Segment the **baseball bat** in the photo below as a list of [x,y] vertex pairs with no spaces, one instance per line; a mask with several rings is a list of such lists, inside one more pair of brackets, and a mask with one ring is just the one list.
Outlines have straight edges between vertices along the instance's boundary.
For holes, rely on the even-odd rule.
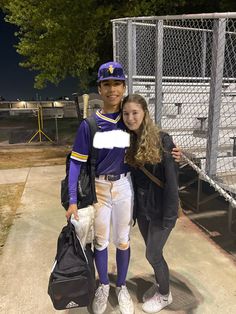
[[83,118],[86,118],[88,115],[88,104],[89,96],[88,94],[84,94],[82,95],[83,99]]

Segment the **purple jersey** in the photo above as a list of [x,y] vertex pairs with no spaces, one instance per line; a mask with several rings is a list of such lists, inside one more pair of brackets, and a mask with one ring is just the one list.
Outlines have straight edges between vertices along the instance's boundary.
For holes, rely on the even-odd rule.
[[[125,152],[124,148],[115,147],[111,149],[103,148],[98,150],[98,156],[96,164],[96,175],[109,174],[119,174],[124,173],[128,171],[128,165],[124,163]],[[89,154],[90,140],[90,132],[89,127],[86,121],[82,121],[77,133],[72,152],[71,157],[73,159],[82,162],[86,162],[88,158]],[[113,131],[114,130],[125,130],[125,126],[121,120],[121,114],[120,112],[105,114],[103,114],[98,110],[95,115],[95,119],[98,126],[101,132]]]

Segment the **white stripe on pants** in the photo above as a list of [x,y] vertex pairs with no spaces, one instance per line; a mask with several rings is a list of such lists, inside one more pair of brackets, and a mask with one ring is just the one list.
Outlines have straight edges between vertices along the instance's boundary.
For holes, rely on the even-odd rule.
[[126,250],[129,246],[130,230],[132,224],[133,208],[133,189],[130,175],[128,172],[127,176],[115,181],[109,181],[97,178],[95,179],[96,191],[98,203],[94,204],[96,210],[95,215],[95,249],[102,250],[108,246],[110,237],[110,227],[112,222],[113,243],[119,248],[122,249],[122,245],[127,244]]

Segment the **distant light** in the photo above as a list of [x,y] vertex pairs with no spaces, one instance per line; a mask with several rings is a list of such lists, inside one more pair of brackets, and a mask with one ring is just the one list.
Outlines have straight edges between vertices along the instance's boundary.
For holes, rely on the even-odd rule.
[[65,97],[65,101],[66,99],[68,102],[69,98],[70,97]]

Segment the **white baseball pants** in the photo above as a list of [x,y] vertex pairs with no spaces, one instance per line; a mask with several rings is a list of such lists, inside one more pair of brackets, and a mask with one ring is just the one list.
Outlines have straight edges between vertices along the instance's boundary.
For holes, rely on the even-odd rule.
[[133,190],[130,173],[126,173],[128,174],[116,181],[110,181],[98,178],[95,179],[96,191],[98,203],[94,204],[95,210],[95,248],[98,250],[104,250],[108,246],[110,239],[110,230],[112,225],[113,242],[117,248],[125,250],[129,247],[130,233],[130,229],[132,224],[133,210]]

